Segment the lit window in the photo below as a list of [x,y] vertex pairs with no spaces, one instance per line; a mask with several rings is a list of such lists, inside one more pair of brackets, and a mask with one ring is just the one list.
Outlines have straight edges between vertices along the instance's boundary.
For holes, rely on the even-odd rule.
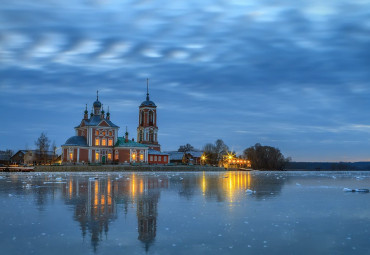
[[144,155],[142,154],[140,154],[140,160],[143,161],[144,159]]
[[97,136],[99,135],[99,131],[97,129],[95,132],[96,137]]
[[103,136],[105,136],[106,132],[104,130],[103,132]]
[[132,156],[132,160],[134,160],[135,162],[136,158],[136,153],[133,153]]
[[99,146],[100,144],[100,140],[101,139],[97,138],[95,140],[95,146]]
[[161,161],[161,156],[158,156],[158,161]]
[[99,161],[99,153],[97,151],[95,155],[95,160],[98,161]]
[[112,154],[110,153],[108,153],[108,160],[112,160]]
[[69,159],[72,160],[73,160],[73,153],[71,151],[69,154]]
[[102,146],[106,146],[106,139],[102,139]]
[[118,151],[117,149],[115,152],[115,160],[118,160],[119,156]]
[[112,131],[109,131],[109,136],[112,136]]
[[113,139],[109,139],[108,142],[108,146],[113,146]]

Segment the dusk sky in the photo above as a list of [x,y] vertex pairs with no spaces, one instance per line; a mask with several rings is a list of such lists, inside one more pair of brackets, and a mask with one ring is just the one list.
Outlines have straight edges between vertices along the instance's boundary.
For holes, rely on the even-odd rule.
[[343,0],[325,1],[321,0],[259,1],[226,0],[222,1],[196,0],[177,1],[171,0],[146,1],[96,0],[0,0],[0,104],[2,112],[0,134],[0,150],[34,148],[34,143],[43,130],[59,146],[74,134],[74,127],[80,123],[87,102],[89,113],[98,91],[105,110],[110,107],[112,122],[119,126],[122,137],[127,126],[131,137],[135,137],[138,123],[138,107],[146,96],[146,77],[150,79],[150,98],[158,107],[159,141],[164,151],[177,150],[179,146],[188,143],[200,149],[206,144],[220,138],[232,149],[239,153],[256,143],[278,147],[284,155],[292,157],[293,161],[370,161],[370,1]]

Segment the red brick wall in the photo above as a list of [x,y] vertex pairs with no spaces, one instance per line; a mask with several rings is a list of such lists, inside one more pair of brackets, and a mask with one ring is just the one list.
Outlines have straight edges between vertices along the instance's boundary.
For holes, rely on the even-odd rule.
[[[168,164],[169,162],[168,160],[169,156],[167,155],[155,155],[149,154],[148,157],[148,163],[151,164]],[[159,157],[161,157],[161,160],[159,160]]]
[[68,156],[68,150],[67,149],[63,149],[63,157],[62,161],[65,162],[67,162]]
[[128,149],[118,149],[119,157],[119,161],[120,163],[124,163],[126,160],[129,164],[130,160],[130,150]]
[[74,149],[73,150],[73,162],[77,162],[77,148],[76,148]]
[[80,156],[79,154],[80,158],[79,161],[82,162],[82,161],[87,162],[88,162],[88,149],[80,149]]

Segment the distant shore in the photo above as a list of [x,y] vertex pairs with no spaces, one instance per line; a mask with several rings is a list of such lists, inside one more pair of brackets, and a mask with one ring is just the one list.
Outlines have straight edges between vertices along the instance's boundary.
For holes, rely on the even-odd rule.
[[124,171],[225,171],[225,168],[209,166],[198,166],[200,165],[186,166],[182,165],[176,166],[152,165],[142,165],[138,166],[126,165],[100,165],[96,166],[92,165],[72,165],[68,166],[34,166],[34,172],[92,172],[99,171],[103,172]]

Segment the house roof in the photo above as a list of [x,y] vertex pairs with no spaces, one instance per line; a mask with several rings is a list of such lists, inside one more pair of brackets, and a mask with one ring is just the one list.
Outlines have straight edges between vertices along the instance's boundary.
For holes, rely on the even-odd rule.
[[82,136],[73,136],[69,138],[68,138],[64,145],[61,146],[80,146],[85,147],[89,146],[87,144],[86,138]]
[[148,154],[153,155],[170,155],[167,153],[158,151],[151,149],[149,149],[148,152]]
[[[83,122],[85,126],[97,126],[102,122],[100,121],[104,121],[111,127],[119,127],[109,120],[105,119],[107,118],[102,118],[101,115],[94,115],[90,117],[91,118],[87,120],[83,119],[82,122]],[[81,127],[81,124],[80,123],[79,125],[74,128],[77,128]]]
[[202,156],[203,152],[204,151],[190,151],[186,152],[186,153],[191,155],[192,157],[199,158]]
[[121,137],[118,137],[118,139],[114,147],[139,147],[148,148],[148,146],[131,140],[129,140],[126,142],[125,138]]
[[169,152],[164,152],[166,153],[170,156],[170,160],[182,160],[183,156],[184,156],[184,152],[172,151],[167,151]]

